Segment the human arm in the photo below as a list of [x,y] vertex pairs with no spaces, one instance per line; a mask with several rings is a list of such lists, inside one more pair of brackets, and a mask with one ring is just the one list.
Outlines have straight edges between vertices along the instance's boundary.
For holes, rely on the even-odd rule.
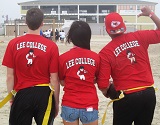
[[143,16],[149,16],[153,21],[156,25],[158,30],[159,28],[160,30],[160,20],[156,15],[156,14],[152,12],[150,8],[147,6],[146,6],[141,9],[142,13],[139,14],[138,17]]
[[[59,73],[58,74],[59,78],[59,82],[61,86],[65,86],[65,82],[64,79],[65,81],[65,77],[66,67],[62,64],[66,64],[62,62],[64,61],[62,61],[63,59],[60,55],[59,60],[59,71],[58,69]],[[64,72],[64,70],[65,70],[65,71]]]
[[100,64],[98,72],[97,80],[98,88],[102,91],[103,95],[106,95],[107,90],[109,86],[109,82],[111,71],[111,67],[110,65],[107,57],[104,50],[102,50],[99,52],[100,60]]
[[118,93],[115,88],[112,80],[111,82],[110,80],[109,85],[107,88],[103,89],[101,89],[102,94],[107,98],[114,99],[118,98],[117,94],[118,96]]
[[[6,81],[8,94],[9,93],[14,89],[14,69],[12,68],[7,67],[7,76]],[[13,96],[12,99],[11,98],[10,103],[12,103],[14,98]]]
[[105,97],[106,97],[107,92],[108,88],[102,88],[104,89],[100,89],[100,90]]
[[50,85],[54,88],[54,92],[55,104],[56,111],[55,112],[55,118],[58,114],[59,110],[59,97],[60,89],[60,85],[58,81],[58,73],[51,73],[50,76],[51,74],[50,81]]

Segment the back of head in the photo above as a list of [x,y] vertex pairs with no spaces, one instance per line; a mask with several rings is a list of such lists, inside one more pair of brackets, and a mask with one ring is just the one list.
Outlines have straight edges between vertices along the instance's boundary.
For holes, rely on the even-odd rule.
[[26,23],[30,30],[37,30],[41,25],[43,21],[44,16],[42,11],[38,8],[32,8],[28,10],[26,16]]
[[67,38],[67,42],[69,43],[71,42],[76,46],[86,49],[89,49],[90,51],[90,47],[91,31],[90,26],[88,25],[89,24],[83,21],[74,21],[71,26],[68,32]]
[[105,17],[105,22],[106,30],[109,35],[114,35],[117,34],[115,35],[123,33],[126,31],[126,27],[122,18],[118,13],[113,12],[109,14]]

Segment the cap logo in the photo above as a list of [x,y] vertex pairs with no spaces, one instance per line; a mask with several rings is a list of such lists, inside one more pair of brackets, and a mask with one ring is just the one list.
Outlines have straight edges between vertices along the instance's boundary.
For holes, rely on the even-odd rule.
[[117,21],[112,21],[111,23],[111,27],[113,27],[114,28],[119,26],[121,22]]

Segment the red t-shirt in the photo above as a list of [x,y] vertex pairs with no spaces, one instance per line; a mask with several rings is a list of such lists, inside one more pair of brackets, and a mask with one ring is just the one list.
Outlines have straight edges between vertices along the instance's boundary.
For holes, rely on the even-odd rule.
[[[144,31],[138,31],[133,33],[129,33],[119,36],[115,38],[104,47],[99,53],[101,60],[100,71],[98,79],[99,84],[104,84],[109,85],[109,81],[110,77],[111,76],[115,85],[116,90],[123,90],[144,86],[149,86],[153,84],[154,83],[150,64],[149,59],[148,52],[147,50],[149,46],[149,44],[153,44],[160,43],[160,30],[148,30]],[[140,90],[135,90],[138,91]]]
[[25,88],[31,87],[37,85],[37,84],[50,83],[50,73],[53,73],[58,72],[58,63],[59,53],[57,45],[53,42],[39,35],[26,34],[26,35],[19,37],[16,38],[10,41],[7,47],[2,64],[10,68],[14,68],[15,80],[14,89],[18,91],[19,90]]
[[[62,101],[62,105],[67,106],[74,108],[82,108],[93,107],[94,109],[98,109],[98,98],[95,85],[94,84],[94,80],[97,75],[98,75],[99,69],[100,58],[99,57],[96,53],[86,49],[78,48],[80,47],[75,47],[69,51],[59,56],[59,78],[60,80],[64,80],[65,84],[64,89],[64,93]],[[100,87],[100,84],[97,85]]]

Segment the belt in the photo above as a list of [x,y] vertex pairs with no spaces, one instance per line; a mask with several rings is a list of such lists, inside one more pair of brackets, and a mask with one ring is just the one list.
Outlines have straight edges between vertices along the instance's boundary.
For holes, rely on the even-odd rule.
[[50,96],[49,96],[47,108],[43,119],[42,125],[48,125],[48,123],[49,119],[52,106],[52,96],[54,92],[54,87],[48,84],[40,84],[35,86],[49,86],[49,87],[51,90]]
[[[125,97],[124,92],[127,92],[135,90],[143,89],[151,87],[153,87],[153,85],[149,86],[143,86],[132,88],[125,90],[120,90],[120,93],[119,98],[115,99],[112,100],[108,102],[105,112],[102,118],[101,124],[103,125],[106,119],[107,110],[109,105],[115,101],[118,101]],[[155,90],[158,90],[156,87]]]
[[49,86],[49,87],[51,90],[50,96],[49,96],[47,108],[43,119],[42,125],[48,125],[48,121],[49,119],[52,106],[52,96],[54,91],[54,87],[48,84],[39,84],[35,86]]
[[54,91],[54,87],[49,84],[39,84],[34,86],[49,86],[49,88],[53,91]]

